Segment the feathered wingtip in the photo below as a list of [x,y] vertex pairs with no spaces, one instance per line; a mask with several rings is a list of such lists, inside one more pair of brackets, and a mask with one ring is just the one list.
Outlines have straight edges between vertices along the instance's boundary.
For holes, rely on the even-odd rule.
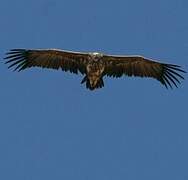
[[163,85],[168,89],[168,85],[172,90],[173,88],[172,84],[174,84],[175,87],[178,88],[177,82],[179,84],[181,83],[179,79],[176,77],[180,77],[179,78],[184,80],[184,77],[177,72],[186,73],[187,73],[187,72],[181,69],[181,66],[172,64],[164,64],[164,73],[161,79],[160,80]]
[[25,69],[25,68],[27,65],[26,57],[28,50],[24,49],[11,49],[10,51],[6,53],[6,57],[3,59],[7,60],[5,62],[5,64],[11,64],[7,67],[10,68],[14,66],[17,65],[13,71],[17,71],[16,70],[20,71],[24,69]]

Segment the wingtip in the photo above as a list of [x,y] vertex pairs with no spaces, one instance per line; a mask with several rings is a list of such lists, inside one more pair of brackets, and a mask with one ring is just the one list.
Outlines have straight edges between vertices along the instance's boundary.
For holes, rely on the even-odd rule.
[[[11,49],[4,54],[7,56],[15,56],[21,54],[19,53],[23,53],[27,51],[26,49]],[[4,58],[8,58],[10,57],[6,57]]]
[[25,51],[27,50],[22,48],[19,48],[15,49],[10,49],[10,51]]

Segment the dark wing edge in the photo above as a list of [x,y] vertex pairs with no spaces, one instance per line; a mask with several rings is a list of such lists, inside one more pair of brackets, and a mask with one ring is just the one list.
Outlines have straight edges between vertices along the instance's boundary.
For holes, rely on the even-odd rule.
[[172,64],[161,63],[150,59],[145,58],[142,56],[106,56],[106,64],[104,74],[105,75],[118,78],[122,76],[123,75],[139,77],[148,77],[153,78],[161,82],[161,84],[165,86],[168,90],[169,86],[172,90],[173,89],[173,85],[177,88],[178,88],[178,84],[181,84],[180,79],[184,79],[184,77],[179,73],[185,73],[187,72],[183,70],[182,71],[181,66]]
[[69,71],[73,73],[78,73],[78,69],[83,75],[85,72],[85,65],[87,62],[87,53],[82,53],[70,51],[65,51],[53,49],[46,49],[48,50],[42,49],[38,50],[22,49],[11,49],[10,51],[6,53],[6,57],[4,59],[6,60],[5,64],[9,64],[8,68],[12,68],[14,67],[13,71],[21,71],[27,68],[36,67],[48,68],[57,69],[57,71],[60,67],[63,71]]
[[169,86],[172,90],[173,89],[173,85],[177,88],[178,88],[178,84],[181,84],[180,79],[184,80],[185,78],[179,73],[187,73],[187,72],[181,69],[181,66],[172,64],[161,64],[162,68],[162,73],[158,76],[155,78],[158,80],[168,89]]

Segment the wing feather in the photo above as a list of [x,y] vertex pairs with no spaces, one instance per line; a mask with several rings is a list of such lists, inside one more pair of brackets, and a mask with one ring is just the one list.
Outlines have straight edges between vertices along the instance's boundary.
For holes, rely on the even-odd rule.
[[184,77],[179,73],[187,73],[178,65],[161,63],[150,59],[145,58],[141,56],[122,56],[104,55],[103,57],[105,62],[105,66],[104,75],[106,75],[112,77],[121,77],[122,75],[133,76],[146,77],[150,77],[155,79],[161,82],[166,88],[170,87],[173,88],[173,85],[178,88],[177,84],[181,84],[179,79],[184,79]]
[[37,67],[47,68],[56,69],[58,70],[60,68],[64,71],[69,71],[73,73],[78,73],[78,71],[82,73],[82,74],[86,73],[86,66],[88,57],[88,53],[84,53],[69,51],[65,51],[52,49],[46,50],[35,50],[17,49],[13,49],[6,53],[7,56],[5,58],[7,61],[4,63],[9,64],[8,68],[10,68],[14,67],[14,70],[20,71],[26,69],[26,68]]

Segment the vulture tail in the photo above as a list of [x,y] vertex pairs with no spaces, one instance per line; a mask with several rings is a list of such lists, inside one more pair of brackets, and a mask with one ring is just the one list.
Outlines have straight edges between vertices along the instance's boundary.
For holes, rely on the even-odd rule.
[[102,77],[101,77],[95,86],[91,86],[89,79],[88,79],[86,75],[81,82],[81,84],[86,83],[86,88],[92,90],[99,88],[100,88],[104,87],[104,83]]

